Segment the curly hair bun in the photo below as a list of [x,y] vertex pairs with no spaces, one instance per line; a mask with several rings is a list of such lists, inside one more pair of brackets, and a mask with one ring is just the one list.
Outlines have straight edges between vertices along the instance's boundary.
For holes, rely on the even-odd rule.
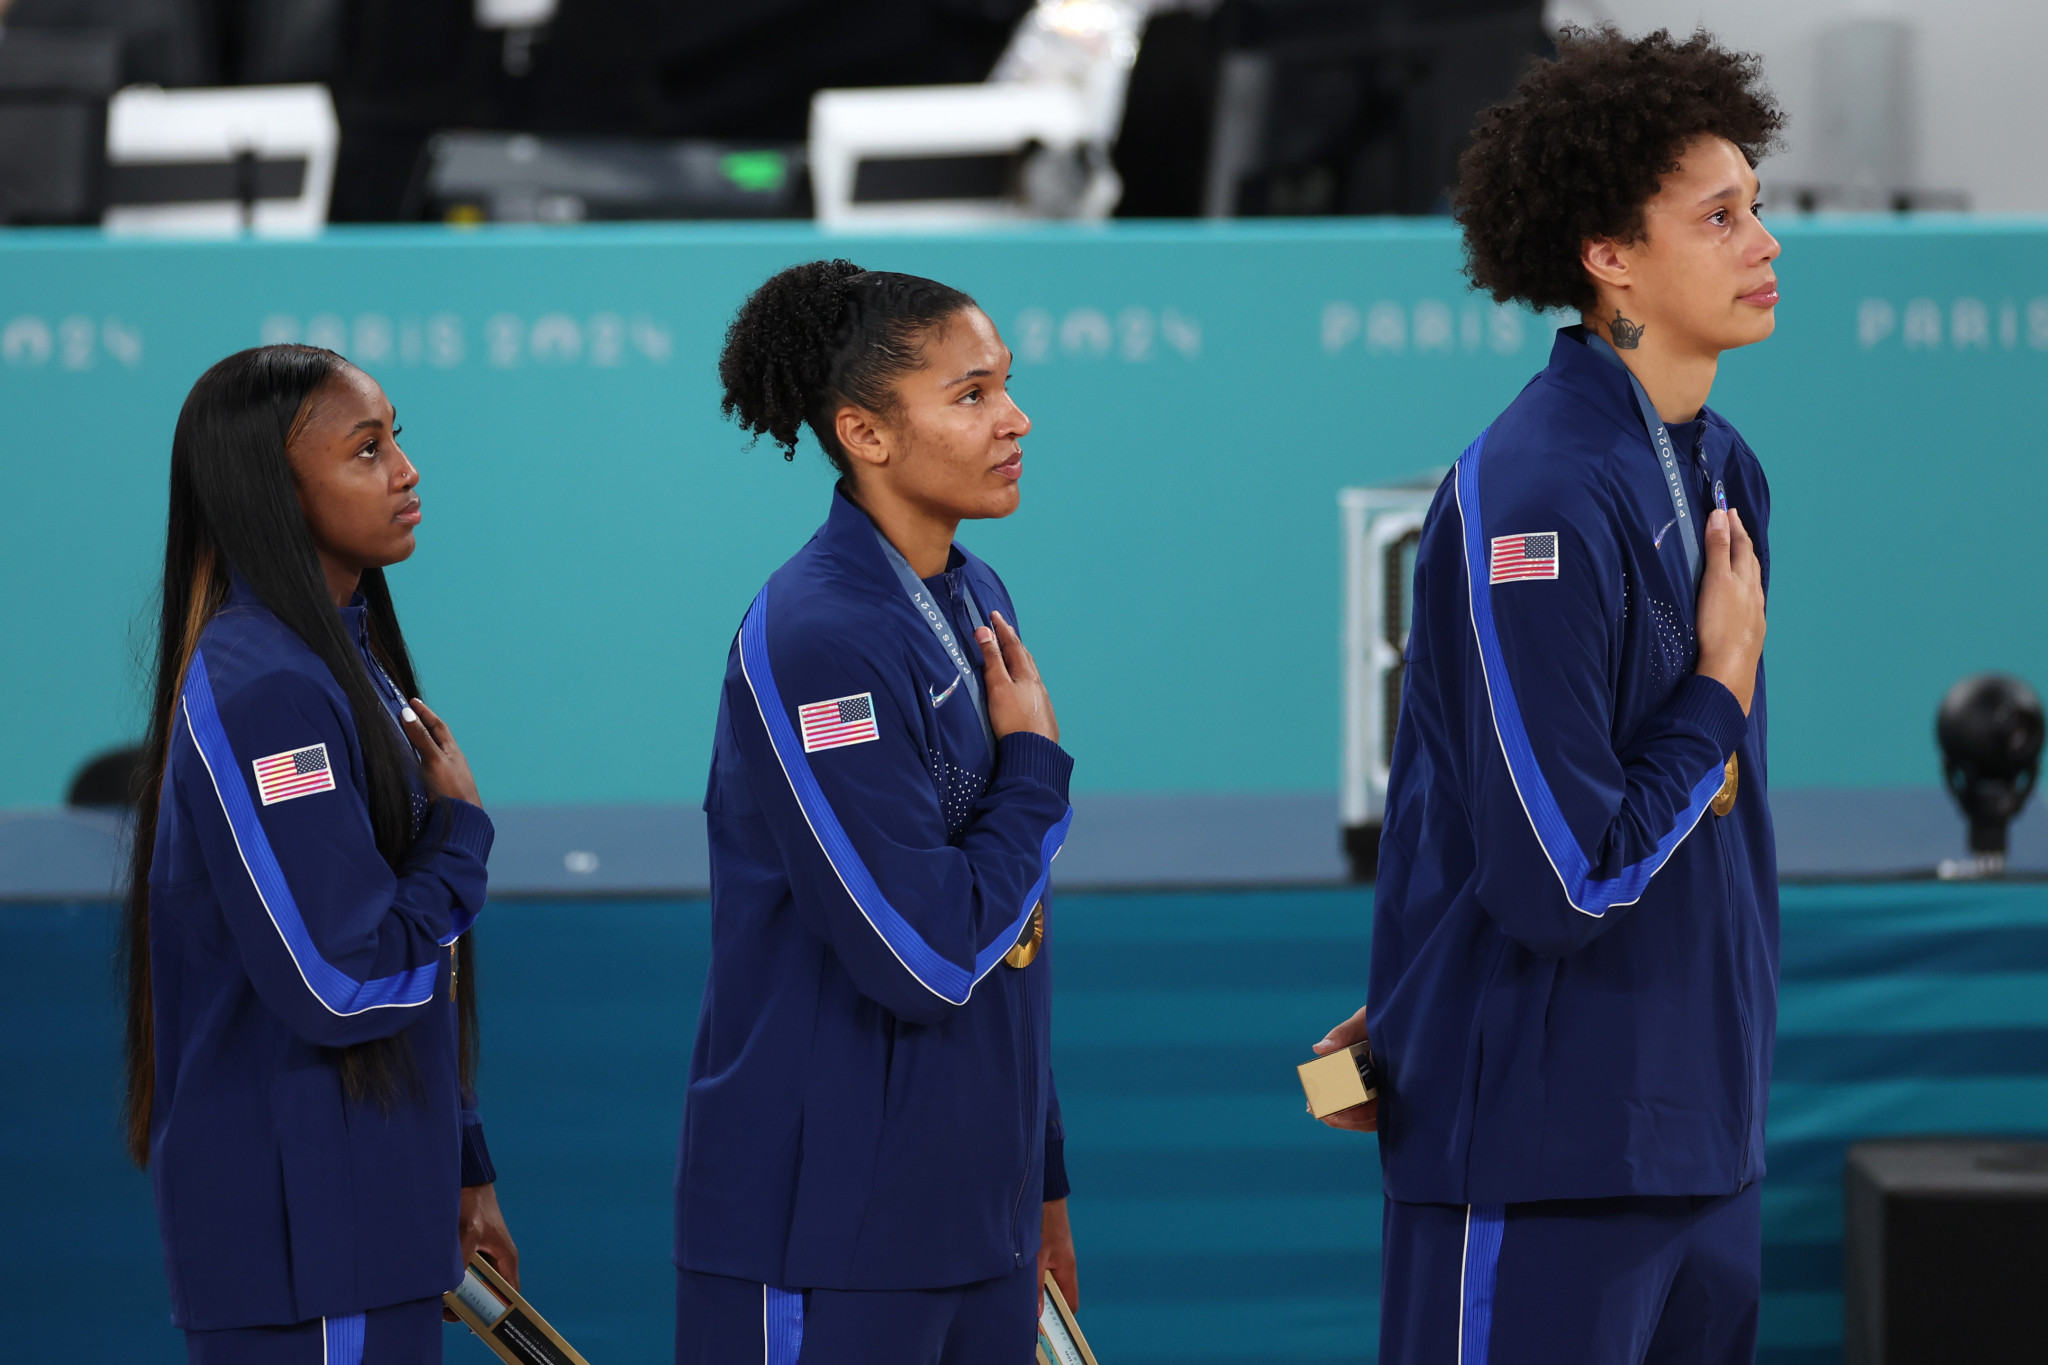
[[757,437],[765,434],[783,448],[786,460],[793,457],[799,433],[819,396],[831,387],[833,360],[843,341],[853,300],[848,282],[866,272],[843,258],[795,265],[775,274],[752,292],[729,325],[717,369],[723,388],[721,411]]
[[1738,146],[1752,166],[1775,145],[1785,117],[1762,84],[1759,58],[1723,48],[1703,29],[1680,41],[1664,29],[1630,40],[1611,25],[1563,32],[1557,59],[1534,64],[1509,102],[1484,111],[1461,158],[1452,212],[1464,229],[1467,275],[1498,302],[1520,300],[1537,309],[1591,308],[1597,300],[1580,262],[1581,244],[1591,239],[1638,240],[1644,228],[1644,208],[1694,137],[1714,134]]
[[975,303],[971,297],[937,281],[902,273],[866,271],[848,261],[835,259],[795,265],[771,277],[749,296],[729,326],[718,367],[723,390],[721,411],[755,436],[769,435],[791,460],[801,428],[808,422],[829,459],[843,475],[852,471],[833,431],[835,407],[845,401],[879,414],[894,407],[896,381],[923,363],[922,340],[926,333]]

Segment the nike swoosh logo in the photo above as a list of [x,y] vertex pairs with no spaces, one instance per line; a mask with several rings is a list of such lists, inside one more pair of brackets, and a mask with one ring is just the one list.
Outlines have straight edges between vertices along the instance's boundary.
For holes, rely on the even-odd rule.
[[960,676],[956,675],[951,686],[940,692],[934,687],[927,687],[932,707],[936,708],[944,703],[958,688],[962,680]]
[[1663,539],[1667,532],[1675,526],[1678,519],[1674,517],[1671,521],[1666,523],[1656,534],[1653,539],[1653,547],[1660,548]]

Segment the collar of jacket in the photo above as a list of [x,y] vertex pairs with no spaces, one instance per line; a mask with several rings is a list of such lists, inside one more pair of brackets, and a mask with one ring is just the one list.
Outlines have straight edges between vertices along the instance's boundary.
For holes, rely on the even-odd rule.
[[[892,598],[900,594],[902,588],[878,541],[878,529],[865,512],[847,496],[843,481],[834,485],[833,499],[827,521],[817,534],[822,544],[828,551],[854,568],[875,587]],[[949,546],[947,572],[964,567],[968,558],[956,542]]]
[[1640,430],[1642,420],[1627,372],[1593,350],[1588,344],[1585,326],[1576,324],[1558,329],[1547,370],[1560,382],[1573,391],[1584,395],[1627,427]]
[[[1565,387],[1588,398],[1632,436],[1645,434],[1642,417],[1627,373],[1587,345],[1587,328],[1577,324],[1558,329],[1546,371]],[[1703,403],[1698,417],[1706,422],[1707,440],[1711,443],[1717,439],[1717,429],[1726,422]],[[1710,451],[1720,447],[1710,444]]]
[[[241,607],[253,607],[269,614],[275,615],[252,586],[238,570],[231,569],[227,605]],[[361,645],[367,645],[367,600],[359,590],[340,612],[349,635]]]

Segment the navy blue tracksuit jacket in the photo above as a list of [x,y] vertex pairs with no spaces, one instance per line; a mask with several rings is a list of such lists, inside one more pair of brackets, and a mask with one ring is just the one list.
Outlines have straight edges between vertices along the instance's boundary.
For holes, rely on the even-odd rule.
[[[1003,737],[991,753],[969,691],[886,561],[871,521],[840,492],[824,527],[769,580],[748,611],[728,659],[707,796],[713,903],[713,956],[694,1049],[677,1173],[676,1265],[788,1289],[933,1289],[1005,1276],[1036,1258],[1042,1201],[1066,1194],[1059,1117],[1048,1056],[1052,918],[1046,878],[1068,827],[1070,758],[1052,741],[1026,732]],[[925,582],[978,667],[962,591],[1015,622],[1009,594],[986,564],[956,548],[948,571]],[[1048,914],[1045,948],[1022,970],[1002,962],[1042,901]]]
[[[1418,547],[1412,625],[1377,881],[1368,1024],[1381,1079],[1380,1140],[1388,1196],[1413,1203],[1474,1204],[1631,1195],[1720,1195],[1763,1175],[1763,1126],[1774,1029],[1778,942],[1775,854],[1767,797],[1766,702],[1761,669],[1748,718],[1725,686],[1696,674],[1695,592],[1667,488],[1624,372],[1569,328],[1559,333],[1549,365],[1462,457],[1435,497]],[[1718,484],[1753,536],[1768,587],[1769,492],[1755,456],[1726,422],[1708,410],[1693,449],[1680,448],[1699,530]],[[1708,813],[1731,753],[1739,759],[1739,795],[1725,818]]]
[[[236,577],[228,602],[206,627],[188,670],[169,747],[150,877],[150,951],[155,1020],[156,1083],[149,1152],[175,1325],[195,1330],[290,1324],[436,1297],[459,1282],[459,1188],[494,1179],[475,1112],[465,1111],[459,1081],[451,948],[483,907],[493,826],[477,806],[414,794],[421,830],[406,864],[395,872],[378,852],[370,824],[361,747],[348,701],[328,667]],[[402,1033],[409,1038],[419,1086],[388,1111],[343,1092],[335,1049]],[[370,653],[361,598],[343,613],[374,680],[388,688]]]

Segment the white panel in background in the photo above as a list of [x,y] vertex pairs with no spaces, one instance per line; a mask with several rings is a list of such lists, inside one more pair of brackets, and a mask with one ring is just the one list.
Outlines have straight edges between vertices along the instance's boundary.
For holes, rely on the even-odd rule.
[[861,162],[1019,154],[1034,144],[1048,153],[1082,155],[1093,139],[1093,119],[1082,92],[1067,83],[974,84],[819,91],[812,101],[808,151],[818,220],[837,225],[944,227],[1054,216],[1101,217],[1115,202],[1113,179],[1106,201],[1092,180],[1073,209],[1059,216],[1037,211],[1021,197],[857,203],[853,194]]
[[[301,191],[294,199],[257,199],[248,229],[262,236],[307,236],[317,234],[326,221],[340,131],[331,96],[323,84],[168,90],[139,85],[118,91],[108,104],[107,155],[112,166],[158,163],[232,163],[245,152],[266,160],[303,158],[307,163]],[[235,236],[245,229],[242,206],[231,199],[188,203],[122,204],[107,208],[103,221],[107,232],[128,235]]]

